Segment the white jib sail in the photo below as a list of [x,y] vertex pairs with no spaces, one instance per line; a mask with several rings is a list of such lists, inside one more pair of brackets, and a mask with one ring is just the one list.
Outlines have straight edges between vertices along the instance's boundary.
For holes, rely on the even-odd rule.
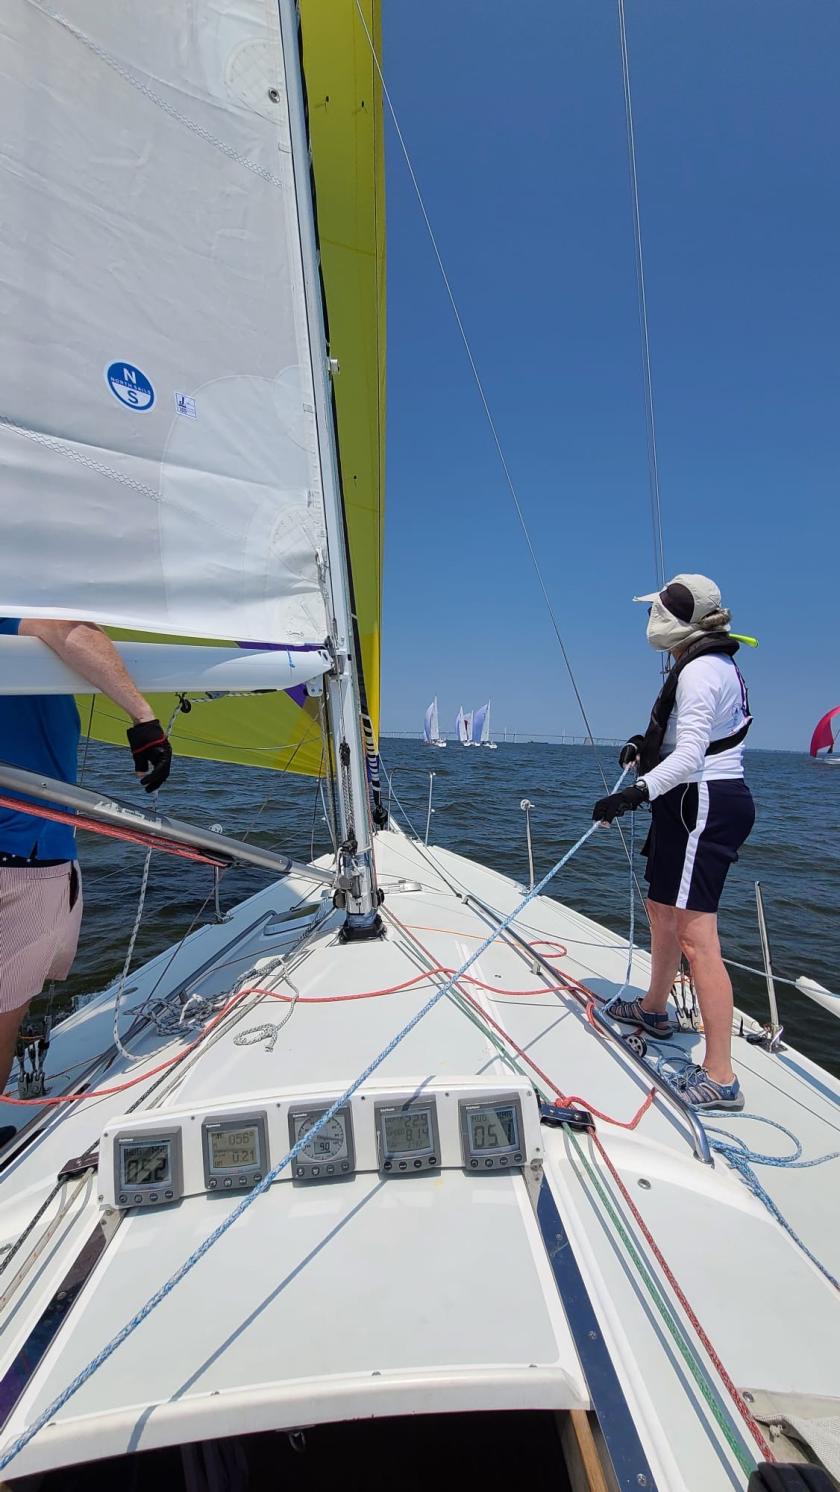
[[488,700],[488,703],[478,708],[474,713],[472,719],[472,740],[474,744],[485,744],[489,739],[489,714],[490,704]]
[[440,729],[437,723],[437,696],[430,704],[422,722],[422,738],[428,746],[433,746],[440,738]]
[[0,368],[0,613],[85,619],[189,636],[298,645],[322,642],[328,631],[317,568],[326,541],[279,20],[276,6],[253,0],[222,7],[214,0],[61,0],[5,0],[0,13],[0,299],[5,323]]

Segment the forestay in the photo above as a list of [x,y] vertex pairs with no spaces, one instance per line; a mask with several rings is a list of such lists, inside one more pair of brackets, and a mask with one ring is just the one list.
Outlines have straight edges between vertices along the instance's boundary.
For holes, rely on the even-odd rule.
[[325,539],[309,348],[278,13],[255,0],[224,8],[205,0],[190,5],[66,0],[59,11],[46,0],[7,0],[0,23],[0,123],[4,144],[0,276],[5,298],[5,355],[0,370],[0,488],[5,540],[0,560],[0,602],[5,613],[79,617],[148,631],[302,646],[323,642],[329,630],[318,572]]

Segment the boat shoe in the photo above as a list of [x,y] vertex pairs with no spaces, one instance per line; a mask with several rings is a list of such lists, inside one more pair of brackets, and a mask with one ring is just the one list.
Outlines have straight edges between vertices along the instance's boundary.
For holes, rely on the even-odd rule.
[[660,1039],[669,1039],[677,1028],[666,1013],[647,1012],[643,1008],[639,999],[633,1000],[615,1000],[606,1004],[604,1012],[607,1016],[621,1023],[640,1027],[653,1037]]
[[692,1063],[674,1083],[674,1087],[686,1103],[696,1110],[741,1110],[744,1106],[744,1099],[740,1084],[737,1078],[729,1085],[720,1084],[711,1079],[703,1067]]

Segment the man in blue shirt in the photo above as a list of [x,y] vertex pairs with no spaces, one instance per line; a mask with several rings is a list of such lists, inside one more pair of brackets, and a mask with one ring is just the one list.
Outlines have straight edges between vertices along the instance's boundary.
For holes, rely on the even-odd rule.
[[[68,977],[78,941],[82,902],[74,829],[25,811],[0,807],[0,1093],[5,1086],[15,1055],[18,1031],[29,1005],[47,981]],[[68,665],[128,714],[133,722],[127,733],[137,775],[147,792],[155,791],[169,776],[172,749],[150,706],[137,689],[110,638],[95,624],[46,619],[0,618],[0,633],[38,637]],[[0,759],[10,765],[70,783],[76,782],[81,720],[71,695],[0,696]],[[0,1145],[15,1133],[14,1127],[0,1128]]]

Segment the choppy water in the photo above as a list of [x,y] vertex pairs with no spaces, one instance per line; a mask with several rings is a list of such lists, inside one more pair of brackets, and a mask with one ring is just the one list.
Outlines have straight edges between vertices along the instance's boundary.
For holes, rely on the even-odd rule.
[[[835,991],[840,984],[840,769],[823,768],[797,753],[747,752],[747,776],[759,810],[756,826],[728,880],[719,922],[725,954],[744,963],[761,966],[753,882],[762,881],[775,970],[792,978],[805,973]],[[532,820],[536,874],[541,875],[583,831],[602,788],[592,748],[537,744],[500,744],[498,751],[466,750],[451,743],[445,751],[432,751],[418,742],[385,739],[382,750],[396,796],[420,831],[424,831],[430,770],[435,771],[431,840],[527,882],[528,868],[521,800],[527,797],[535,804]],[[177,816],[267,845],[277,845],[304,861],[329,846],[321,805],[312,781],[206,763],[178,763],[161,797],[161,809]],[[79,837],[86,900],[80,957],[61,997],[99,988],[119,972],[135,910],[144,852],[88,833]],[[156,853],[135,964],[180,938],[192,922],[212,916],[211,870]],[[597,834],[551,886],[553,895],[618,931],[627,933],[629,871],[615,829]],[[840,1021],[783,984],[778,989],[782,1019],[791,1042],[819,1062],[840,1075]],[[129,755],[93,747],[87,765],[87,783],[137,801]],[[760,1018],[767,1017],[767,995],[763,979],[735,971],[736,1002]],[[260,871],[231,870],[222,878],[222,903],[228,906],[266,883]],[[612,750],[600,749],[609,780],[618,775]]]

